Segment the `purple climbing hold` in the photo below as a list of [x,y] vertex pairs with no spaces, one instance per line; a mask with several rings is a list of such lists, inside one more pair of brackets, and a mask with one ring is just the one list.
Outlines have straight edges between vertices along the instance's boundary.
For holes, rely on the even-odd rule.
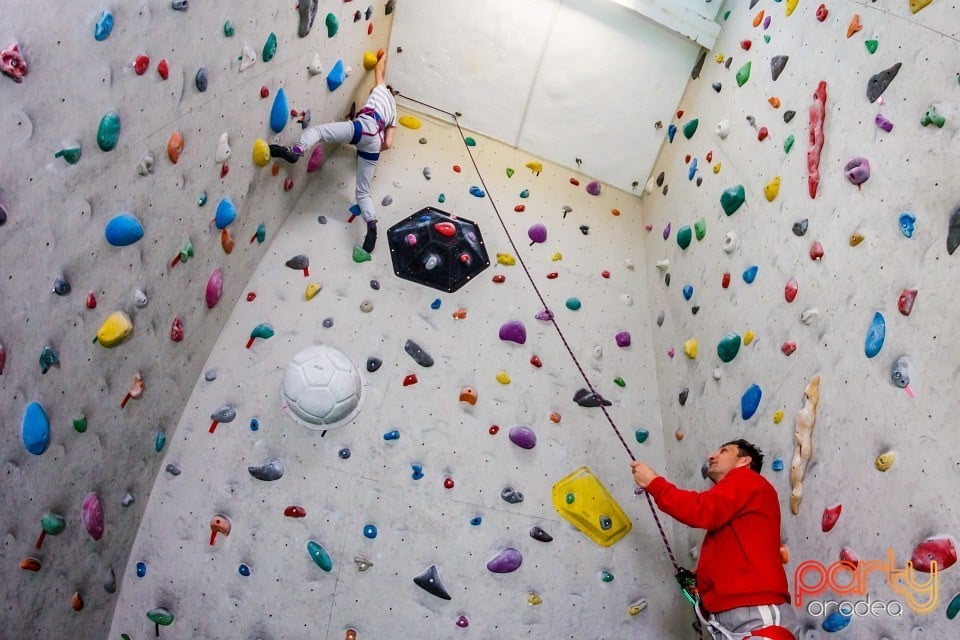
[[487,563],[488,570],[495,573],[509,573],[514,571],[520,567],[522,563],[522,555],[517,549],[507,547]]
[[631,338],[631,334],[627,331],[623,331],[616,334],[615,339],[618,347],[625,348],[630,346],[632,341]]
[[599,181],[594,180],[588,183],[585,188],[588,194],[595,196],[599,195],[601,191],[601,186]]
[[554,318],[554,314],[548,309],[542,309],[535,314],[535,319],[543,321],[552,321]]
[[545,242],[547,238],[547,229],[542,223],[538,223],[531,226],[528,230],[528,236],[531,241],[531,244]]
[[870,168],[869,161],[863,157],[858,156],[850,159],[844,167],[844,171],[847,178],[852,184],[859,186],[868,180],[870,176]]
[[668,222],[663,231],[663,239],[666,240],[669,238],[671,230],[671,223]]
[[888,119],[881,114],[877,114],[875,118],[875,123],[877,127],[882,129],[888,133],[892,131],[895,125]]
[[535,433],[529,427],[523,426],[512,427],[509,433],[509,438],[512,443],[524,449],[531,449],[535,447],[537,443],[537,438]]
[[524,344],[526,340],[526,331],[524,326],[521,322],[513,320],[506,323],[501,326],[499,332],[499,338],[502,340],[515,342],[519,344]]

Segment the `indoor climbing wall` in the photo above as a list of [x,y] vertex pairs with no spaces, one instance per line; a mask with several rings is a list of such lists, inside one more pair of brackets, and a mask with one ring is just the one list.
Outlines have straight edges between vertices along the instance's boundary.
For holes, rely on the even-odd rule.
[[[160,636],[224,637],[261,638],[517,637],[548,638],[685,637],[691,618],[679,613],[673,570],[644,498],[635,496],[627,452],[605,416],[605,410],[636,456],[664,465],[646,286],[639,199],[475,134],[462,134],[443,113],[413,113],[401,98],[402,127],[378,166],[372,192],[379,211],[379,242],[371,255],[358,250],[362,221],[348,222],[353,201],[354,152],[334,146],[247,285],[204,367],[217,377],[200,377],[175,433],[123,577],[110,637],[145,638],[155,631],[149,612],[174,618]],[[357,370],[363,381],[338,399],[360,398],[355,417],[345,425],[305,427],[291,419],[290,406],[304,408],[296,377],[319,360],[329,370]],[[476,270],[468,281],[438,289],[406,278],[449,268],[445,260],[418,272],[405,261],[412,254],[429,265],[432,253],[416,254],[425,239],[420,216],[441,236],[465,224],[490,261],[466,254]],[[318,347],[340,351],[347,364],[330,367]],[[560,513],[576,513],[584,534]],[[440,211],[457,217],[433,222]]]
[[[807,593],[800,612],[815,638],[830,631],[849,638],[953,637],[959,603],[955,540],[960,524],[950,489],[960,455],[953,417],[958,348],[952,328],[960,303],[949,294],[960,236],[960,192],[953,177],[960,94],[956,53],[960,14],[953,2],[825,2],[755,0],[729,4],[723,15],[723,31],[674,114],[664,113],[662,130],[666,143],[643,197],[657,369],[671,477],[684,486],[705,487],[700,471],[704,456],[726,440],[744,436],[768,453],[764,472],[781,494],[786,569],[795,595],[794,573],[801,562],[816,561],[827,567],[843,559],[860,568],[873,559],[899,570],[912,558],[918,583],[928,584],[931,559],[939,562],[937,599],[927,612],[931,591],[896,593],[884,582],[889,569],[875,570],[864,583],[871,602],[883,602],[865,615],[864,593],[841,593],[850,584],[841,576],[821,592]],[[825,600],[850,601],[839,615],[808,603]],[[700,532],[689,532],[685,552],[696,547]],[[801,582],[815,586],[819,575],[813,570]]]
[[358,91],[365,95],[372,77],[363,70],[364,53],[386,46],[392,20],[387,4],[323,2],[304,23],[295,1],[268,6],[262,2],[193,3],[186,0],[126,2],[33,3],[28,10],[9,10],[0,30],[0,135],[7,153],[0,163],[0,247],[5,255],[0,312],[0,412],[6,433],[0,444],[3,462],[3,601],[0,618],[3,638],[105,638],[139,521],[189,393],[232,308],[306,184],[304,174],[266,161],[263,152],[266,140],[295,138],[303,120],[323,121],[345,115]]

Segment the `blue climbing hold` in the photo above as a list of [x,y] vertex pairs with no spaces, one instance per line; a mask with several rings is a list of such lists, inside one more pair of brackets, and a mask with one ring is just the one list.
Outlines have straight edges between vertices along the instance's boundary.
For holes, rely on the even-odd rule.
[[423,479],[424,475],[422,469],[422,465],[416,463],[411,464],[413,470],[412,477],[415,480]]
[[689,168],[688,173],[688,180],[693,180],[697,171],[698,161],[696,157],[694,157]]
[[387,441],[394,440],[398,440],[400,436],[399,430],[392,430],[387,432],[383,434],[383,439]]
[[215,224],[218,229],[222,229],[230,225],[236,219],[236,207],[229,197],[224,197],[218,204],[215,216]]
[[284,129],[289,117],[288,105],[284,89],[280,88],[276,93],[270,115],[270,126],[273,132],[279,133]]
[[254,417],[255,418],[251,418],[249,426],[251,431],[258,431],[259,429],[259,421],[258,419]]
[[50,427],[49,420],[42,406],[37,402],[31,402],[26,408],[22,423],[22,440],[27,451],[34,455],[42,455],[49,445],[50,437]]
[[839,609],[834,611],[823,621],[822,626],[823,630],[829,633],[833,633],[842,630],[848,626],[852,619],[852,615],[844,615]]
[[762,396],[762,389],[756,384],[752,384],[743,395],[741,399],[741,411],[743,420],[749,420],[756,412]]
[[485,193],[480,187],[476,186],[471,186],[469,191],[471,195],[476,197],[481,198],[485,197]]
[[136,575],[139,577],[145,577],[147,570],[147,566],[144,562],[140,561],[136,563]]
[[245,577],[249,577],[251,573],[250,567],[242,562],[238,567],[238,571],[240,575]]
[[902,234],[908,238],[912,238],[914,232],[916,220],[916,216],[909,212],[903,212],[899,217],[899,224]]
[[480,516],[476,516],[472,518],[471,517],[470,524],[473,526],[478,526],[480,525],[482,521],[482,517]]
[[865,342],[865,353],[868,358],[872,358],[879,353],[883,345],[885,337],[885,321],[884,317],[880,312],[876,312],[874,316],[867,334]]
[[366,524],[363,529],[363,534],[366,538],[370,539],[374,539],[377,537],[378,533],[377,527],[371,524]]
[[753,265],[744,271],[742,276],[744,281],[748,284],[752,284],[754,281],[758,272],[758,265]]
[[113,28],[114,20],[112,13],[108,10],[102,10],[95,25],[94,36],[96,41],[104,41],[110,34]]
[[438,310],[441,306],[441,300],[437,297],[430,305],[433,310]]
[[105,235],[107,242],[113,246],[127,246],[140,240],[144,234],[144,230],[140,221],[134,216],[130,214],[120,214],[111,219],[107,224],[105,228]]
[[329,90],[334,92],[343,83],[346,77],[345,68],[342,59],[338,59],[328,74],[326,79]]
[[772,470],[778,472],[783,471],[784,467],[783,461],[779,458],[775,458],[772,463]]
[[675,124],[668,125],[668,138],[670,143],[672,143],[677,132],[677,128]]
[[685,299],[689,301],[693,294],[693,289],[692,285],[688,284],[683,287],[682,292]]

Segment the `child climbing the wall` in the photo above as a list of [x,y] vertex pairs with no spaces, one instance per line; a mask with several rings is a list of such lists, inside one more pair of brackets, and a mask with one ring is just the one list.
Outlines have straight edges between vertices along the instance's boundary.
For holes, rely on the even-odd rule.
[[375,84],[363,108],[358,111],[353,119],[313,126],[306,129],[292,146],[270,145],[270,155],[294,163],[316,144],[327,142],[347,143],[357,146],[356,184],[356,204],[367,226],[362,248],[369,253],[374,250],[377,237],[377,223],[375,207],[370,192],[371,181],[381,152],[391,148],[397,121],[397,109],[393,93],[385,83],[386,54],[381,49],[378,53],[375,69]]

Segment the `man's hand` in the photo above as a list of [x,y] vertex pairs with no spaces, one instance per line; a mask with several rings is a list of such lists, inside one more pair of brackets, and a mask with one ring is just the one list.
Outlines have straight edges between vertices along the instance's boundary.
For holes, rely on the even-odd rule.
[[632,474],[637,485],[645,489],[652,480],[657,477],[657,474],[650,466],[643,462],[634,460],[631,463]]

